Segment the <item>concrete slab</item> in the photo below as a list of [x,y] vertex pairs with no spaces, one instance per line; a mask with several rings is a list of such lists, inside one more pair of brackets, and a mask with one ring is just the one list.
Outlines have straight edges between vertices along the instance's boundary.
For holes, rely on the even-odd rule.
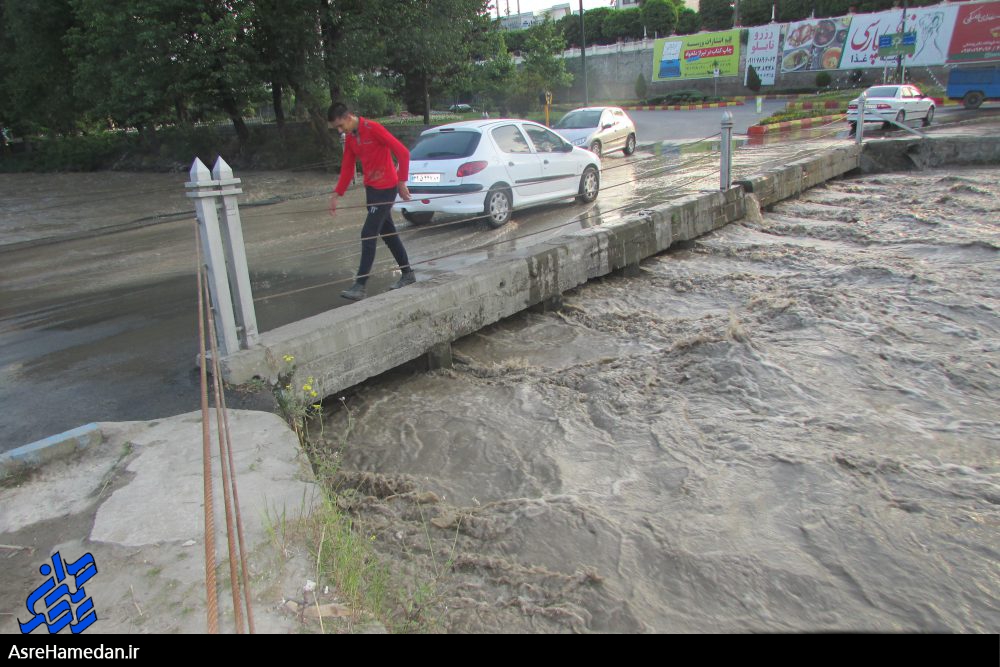
[[[24,600],[46,579],[38,571],[57,552],[69,564],[90,553],[98,571],[85,587],[99,619],[87,633],[179,632],[200,633],[206,632],[201,423],[200,411],[155,421],[96,424],[102,439],[83,456],[72,456],[20,474],[0,489],[0,540],[6,559],[0,586],[3,607],[14,614],[0,618],[0,632],[19,633],[18,622],[30,619]],[[257,632],[299,631],[301,622],[282,605],[286,599],[303,599],[303,585],[315,576],[315,566],[306,550],[292,547],[282,536],[311,513],[321,496],[294,434],[274,413],[230,410],[229,421],[253,595]],[[221,486],[217,480],[214,486],[218,591],[223,612],[220,623],[223,632],[234,632]],[[213,445],[213,464],[218,474],[218,447]],[[214,410],[210,432],[216,437]]]

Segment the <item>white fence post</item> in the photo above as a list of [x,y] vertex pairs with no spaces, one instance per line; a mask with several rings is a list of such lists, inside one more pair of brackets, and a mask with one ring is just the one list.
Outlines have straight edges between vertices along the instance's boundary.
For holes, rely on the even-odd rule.
[[723,115],[723,119],[721,125],[720,154],[720,190],[727,191],[731,185],[732,140],[732,134],[734,122],[732,112],[726,111]]
[[855,130],[855,143],[860,145],[863,141],[864,125],[864,117],[867,100],[867,96],[866,92],[862,92],[858,99],[858,113]]
[[213,305],[219,346],[221,354],[226,355],[236,352],[239,348],[236,326],[226,266],[225,252],[218,217],[218,202],[219,192],[209,170],[197,157],[189,173],[191,180],[184,186],[189,189],[187,196],[195,200],[196,209],[203,254],[203,260],[207,269],[211,300]]
[[235,319],[242,348],[248,348],[258,342],[258,332],[241,222],[236,195],[242,194],[241,179],[235,178],[232,169],[220,156],[213,168],[212,175],[218,186],[223,205],[221,210],[225,219],[225,225],[221,227],[230,285],[234,292],[235,310]]

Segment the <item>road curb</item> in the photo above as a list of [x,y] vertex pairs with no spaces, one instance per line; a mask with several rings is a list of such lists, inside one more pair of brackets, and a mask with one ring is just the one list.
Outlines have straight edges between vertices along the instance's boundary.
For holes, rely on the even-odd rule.
[[638,111],[671,110],[692,110],[718,108],[732,106],[743,106],[745,102],[739,101],[710,103],[691,105],[636,105],[621,107],[625,110]]
[[98,445],[103,441],[103,433],[97,423],[90,423],[0,454],[0,479],[25,468],[36,467],[54,460],[65,457],[77,451]]
[[766,125],[753,125],[748,128],[747,134],[752,136],[761,135],[774,132],[781,132],[799,129],[806,129],[823,125],[833,122],[843,118],[843,114],[835,114],[837,115],[822,116],[811,118],[801,119]]

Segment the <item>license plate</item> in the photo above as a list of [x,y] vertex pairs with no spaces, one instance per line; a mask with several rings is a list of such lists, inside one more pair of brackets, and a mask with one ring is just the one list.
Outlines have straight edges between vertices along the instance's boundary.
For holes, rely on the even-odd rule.
[[417,183],[439,183],[441,179],[441,173],[418,173],[416,174],[411,174],[410,182]]

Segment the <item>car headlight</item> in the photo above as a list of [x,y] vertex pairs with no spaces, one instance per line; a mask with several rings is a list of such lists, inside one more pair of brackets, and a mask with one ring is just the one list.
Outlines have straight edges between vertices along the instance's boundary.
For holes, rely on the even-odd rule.
[[586,144],[586,138],[580,138],[572,141],[572,145],[577,146],[582,146]]

